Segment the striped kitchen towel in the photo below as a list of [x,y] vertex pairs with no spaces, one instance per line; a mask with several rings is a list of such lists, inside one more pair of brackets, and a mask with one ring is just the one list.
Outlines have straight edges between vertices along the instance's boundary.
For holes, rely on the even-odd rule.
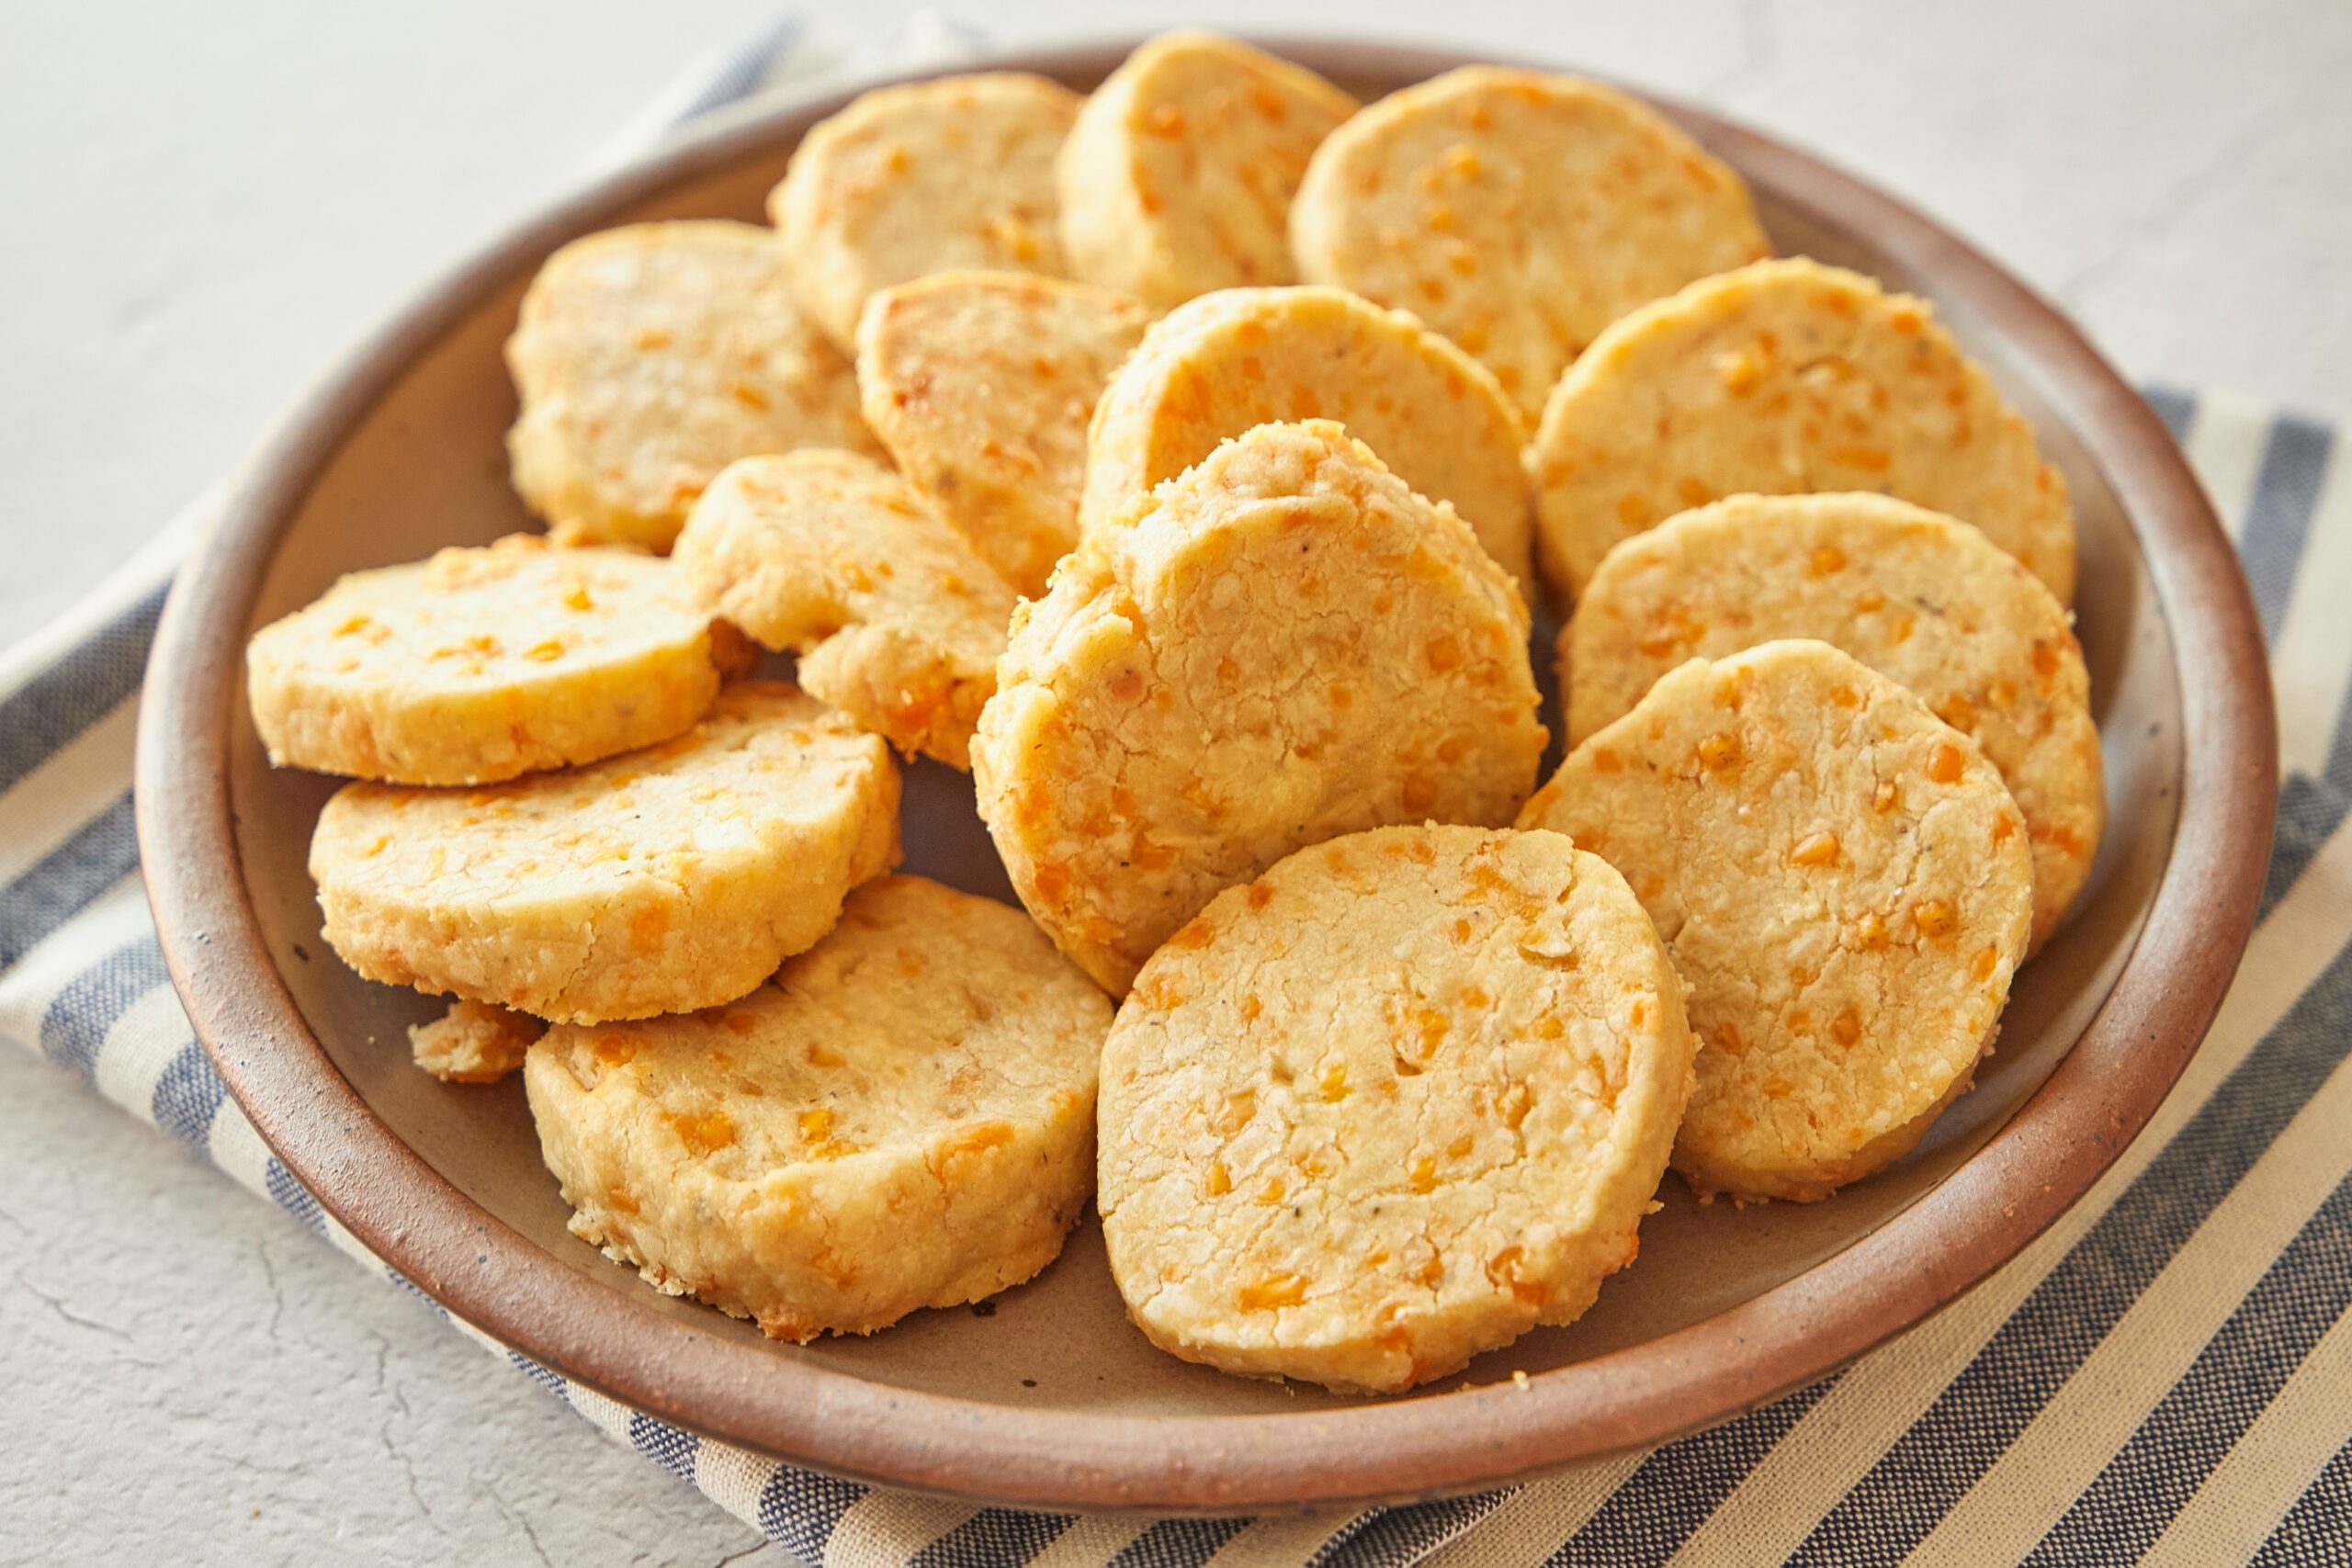
[[[2082,1202],[1991,1280],[1924,1326],[1836,1376],[1710,1431],[1510,1490],[1409,1507],[1227,1521],[1022,1514],[898,1495],[799,1471],[674,1428],[584,1389],[452,1322],[590,1419],[812,1562],[1186,1564],[1207,1562],[1894,1563],[2352,1563],[2352,619],[2335,600],[2352,586],[2352,472],[2328,427],[2231,399],[2152,393],[2223,511],[2245,558],[2274,660],[2285,754],[2278,833],[2259,926],[2212,1033],[2150,1126]],[[58,626],[0,658],[0,1029],[179,1138],[393,1283],[407,1284],[334,1222],[264,1147],[207,1064],[168,984],[139,883],[128,795],[138,683],[167,580],[201,504]],[[662,116],[739,112],[745,97],[844,58],[823,39],[787,27],[701,78]],[[945,24],[922,23],[873,62],[953,59],[975,40]]]

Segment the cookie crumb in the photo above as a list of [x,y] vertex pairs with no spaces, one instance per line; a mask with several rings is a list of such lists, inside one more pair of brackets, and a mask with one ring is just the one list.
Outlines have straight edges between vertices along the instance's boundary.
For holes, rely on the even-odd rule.
[[442,1018],[411,1027],[407,1032],[415,1066],[447,1082],[470,1084],[492,1083],[521,1066],[528,1048],[546,1030],[543,1021],[501,1007],[461,999],[454,1002]]

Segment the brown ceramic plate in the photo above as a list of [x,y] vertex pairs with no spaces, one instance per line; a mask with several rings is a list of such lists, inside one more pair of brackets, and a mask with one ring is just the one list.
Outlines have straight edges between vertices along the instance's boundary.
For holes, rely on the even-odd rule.
[[[211,1058],[272,1147],[336,1217],[454,1314],[582,1382],[695,1430],[851,1477],[985,1500],[1055,1507],[1214,1511],[1412,1497],[1492,1484],[1711,1424],[1826,1372],[1930,1314],[1996,1269],[2078,1197],[2143,1123],[2207,1030],[2247,937],[2269,842],[2276,754],[2261,640],[2235,558],[2178,451],[2145,403],[2052,309],[1961,241],[1893,199],[1800,152],[1690,110],[1663,106],[1750,181],[1777,243],[1925,294],[2037,427],[2080,506],[2083,634],[2107,750],[2112,828],[2079,909],[2019,979],[1990,1069],[1902,1164],[1818,1205],[1701,1209],[1669,1179],[1639,1259],[1572,1328],[1542,1331],[1414,1396],[1367,1404],[1231,1378],[1158,1354],[1126,1324],[1091,1220],[1043,1277],[977,1313],[930,1311],[870,1339],[783,1347],[714,1312],[659,1295],[569,1235],[517,1087],[447,1088],[410,1067],[401,1029],[435,1010],[429,998],[359,982],[327,953],[303,859],[312,820],[333,781],[267,768],[241,700],[241,649],[251,629],[315,596],[337,574],[523,528],[501,445],[514,405],[499,354],[525,284],[548,252],[581,232],[649,217],[757,218],[796,139],[845,93],[732,124],[605,181],[537,219],[424,295],[311,397],[248,471],[223,520],[181,574],[157,639],[138,740],[139,833],[172,974]],[[905,804],[910,867],[1002,897],[1004,886],[959,776],[913,769]],[[1427,51],[1276,39],[1272,45],[1371,96],[1462,62]],[[1088,88],[1126,52],[1125,43],[1000,60]]]

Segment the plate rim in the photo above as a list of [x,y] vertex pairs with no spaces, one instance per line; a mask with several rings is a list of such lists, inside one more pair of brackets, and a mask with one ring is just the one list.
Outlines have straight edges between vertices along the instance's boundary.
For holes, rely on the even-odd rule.
[[[560,1260],[464,1196],[374,1114],[313,1037],[268,953],[239,870],[226,763],[243,691],[243,629],[280,536],[345,435],[413,359],[553,246],[673,186],[780,142],[871,85],[987,68],[1099,77],[1147,34],[1002,51],[930,70],[877,73],[692,135],[546,207],[421,290],[310,389],[248,464],[173,584],[143,684],[136,745],[135,816],[143,872],[166,965],[207,1054],[273,1154],[368,1248],[464,1323],[578,1382],[702,1435],[852,1480],[1010,1506],[1202,1514],[1412,1500],[1505,1483],[1714,1424],[1824,1375],[1923,1320],[1993,1273],[2075,1203],[2147,1122],[2208,1032],[2251,933],[2270,840],[2278,777],[2276,721],[2260,626],[2236,555],[2178,446],[2154,411],[2052,305],[1956,235],[1894,197],[1790,143],[1657,95],[1637,93],[1792,202],[1842,230],[1861,231],[2007,339],[2122,501],[2174,640],[2183,720],[2181,799],[2166,862],[2133,948],[2081,1036],[2027,1103],[1950,1177],[1861,1240],[1761,1295],[1682,1330],[1530,1379],[1340,1409],[1253,1415],[1114,1415],[1033,1409],[911,1390],[789,1357],[659,1312]],[[1241,35],[1336,78],[1411,81],[1484,57],[1427,44]]]

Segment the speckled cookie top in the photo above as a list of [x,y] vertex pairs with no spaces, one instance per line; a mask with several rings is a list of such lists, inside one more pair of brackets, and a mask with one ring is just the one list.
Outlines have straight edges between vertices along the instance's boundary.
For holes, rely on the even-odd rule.
[[1379,829],[1297,852],[1249,886],[1225,891],[1147,964],[1105,1045],[1101,1202],[1114,1271],[1139,1323],[1183,1354],[1358,1387],[1395,1388],[1442,1371],[1539,1322],[1566,1322],[1588,1305],[1601,1276],[1630,1258],[1633,1226],[1657,1185],[1684,1102],[1691,1050],[1678,981],[1654,931],[1619,874],[1559,835],[1431,827]]
[[1618,320],[1562,378],[1546,405],[1528,457],[1536,484],[1539,552],[1552,587],[1577,593],[1612,546],[1687,509],[1738,493],[1873,491],[1894,495],[1973,524],[2071,603],[2075,570],[2073,513],[2063,475],[2039,454],[2032,430],[1917,298],[1886,293],[1871,278],[1801,258],[1760,263],[1702,281]]
[[955,268],[1024,271],[1060,276],[1065,271],[1058,237],[1053,164],[1081,102],[1076,94],[1043,77],[1015,72],[948,76],[869,91],[805,135],[768,203],[797,299],[842,351],[852,352],[861,310],[873,292],[922,275]]
[[859,414],[852,367],[795,303],[772,231],[744,223],[698,220],[640,224],[593,234],[566,245],[548,260],[527,292],[506,355],[522,400],[522,412],[509,437],[515,487],[567,542],[622,544],[665,550],[695,498],[723,467],[742,456],[814,446],[875,449]]
[[920,750],[965,767],[971,728],[990,692],[1016,595],[956,529],[939,517],[898,473],[856,453],[809,450],[730,465],[696,505],[678,542],[675,562],[706,604],[768,647],[799,652],[803,687],[910,752]]
[[1517,414],[1484,367],[1407,312],[1385,310],[1341,288],[1303,287],[1223,290],[1181,306],[1153,326],[1102,393],[1091,431],[1081,521],[1091,526],[1131,506],[1140,493],[1201,462],[1223,442],[1267,423],[1318,419],[1336,421],[1419,494],[1452,504],[1499,565],[1531,590],[1530,501],[1521,457],[1523,433]]
[[459,784],[497,782],[529,771],[584,762],[668,738],[692,724],[717,694],[728,636],[715,642],[710,615],[666,561],[610,548],[556,549],[537,536],[512,536],[486,547],[446,547],[425,561],[347,574],[314,602],[255,632],[246,651],[249,707],[275,763],[402,784]]
[[1144,43],[1088,97],[1063,149],[1058,164],[1061,233],[1074,275],[1132,293],[1161,310],[1213,289],[1295,282],[1288,231],[1290,207],[1310,156],[1325,136],[1358,110],[1355,99],[1308,70],[1216,33],[1187,31],[1161,35]]
[[1041,596],[1052,569],[1076,542],[1089,423],[1103,387],[1140,338],[1150,316],[1141,302],[1112,289],[1015,273],[960,271],[936,274],[879,292],[867,302],[859,328],[857,371],[865,414],[905,475],[1018,591]]
[[560,1061],[584,1091],[643,1105],[649,1135],[666,1129],[714,1179],[756,1185],[780,1168],[922,1146],[959,1128],[1052,1118],[1057,1102],[1090,1099],[1111,1005],[1016,908],[915,876],[890,876],[853,891],[832,932],[752,994],[724,1006],[633,1023],[554,1029],[539,1047]]
[[1305,278],[1351,288],[1385,304],[1411,309],[1493,368],[1507,394],[1532,419],[1561,372],[1619,315],[1694,280],[1770,254],[1747,191],[1736,175],[1645,105],[1596,83],[1494,65],[1460,68],[1387,96],[1337,130],[1315,154],[1291,213],[1293,245]]
[[1560,830],[1625,874],[1689,984],[1690,1023],[1700,1043],[1697,1082],[1676,1161],[1700,1186],[1756,1194],[1815,1196],[1865,1171],[1872,1145],[1927,1116],[1967,1079],[1996,1024],[2026,944],[2032,907],[2032,871],[2023,818],[1974,743],[1939,720],[1912,694],[1826,643],[1784,639],[1714,662],[1692,660],[1661,679],[1632,711],[1583,741],[1521,814],[1521,825]]
[[1392,821],[1504,822],[1530,788],[1544,738],[1525,647],[1527,614],[1511,584],[1450,507],[1426,502],[1335,424],[1265,425],[1227,445],[1081,541],[1044,600],[1023,607],[973,749],[981,810],[1022,897],[1065,950],[1105,985],[1123,991],[1141,960],[1222,887],[1250,877],[1302,843]]
[[2039,581],[1973,526],[1872,493],[1735,498],[1682,515],[1616,547],[1592,579],[1559,646],[1571,744],[1623,715],[1664,673],[1690,657],[1720,658],[1778,637],[1811,637],[1831,643],[1918,694],[1935,715],[1977,739],[2025,816],[2035,867],[2035,940],[2048,933],[2084,884],[2100,839],[2104,817],[2103,765],[2083,658],[2067,614]]
[[359,784],[338,793],[322,813],[313,852],[313,873],[344,885],[415,890],[433,884],[465,888],[472,897],[531,898],[742,857],[754,853],[774,830],[831,819],[867,786],[879,746],[842,716],[787,685],[748,682],[724,690],[706,718],[676,739],[598,764],[474,790],[423,791]]

